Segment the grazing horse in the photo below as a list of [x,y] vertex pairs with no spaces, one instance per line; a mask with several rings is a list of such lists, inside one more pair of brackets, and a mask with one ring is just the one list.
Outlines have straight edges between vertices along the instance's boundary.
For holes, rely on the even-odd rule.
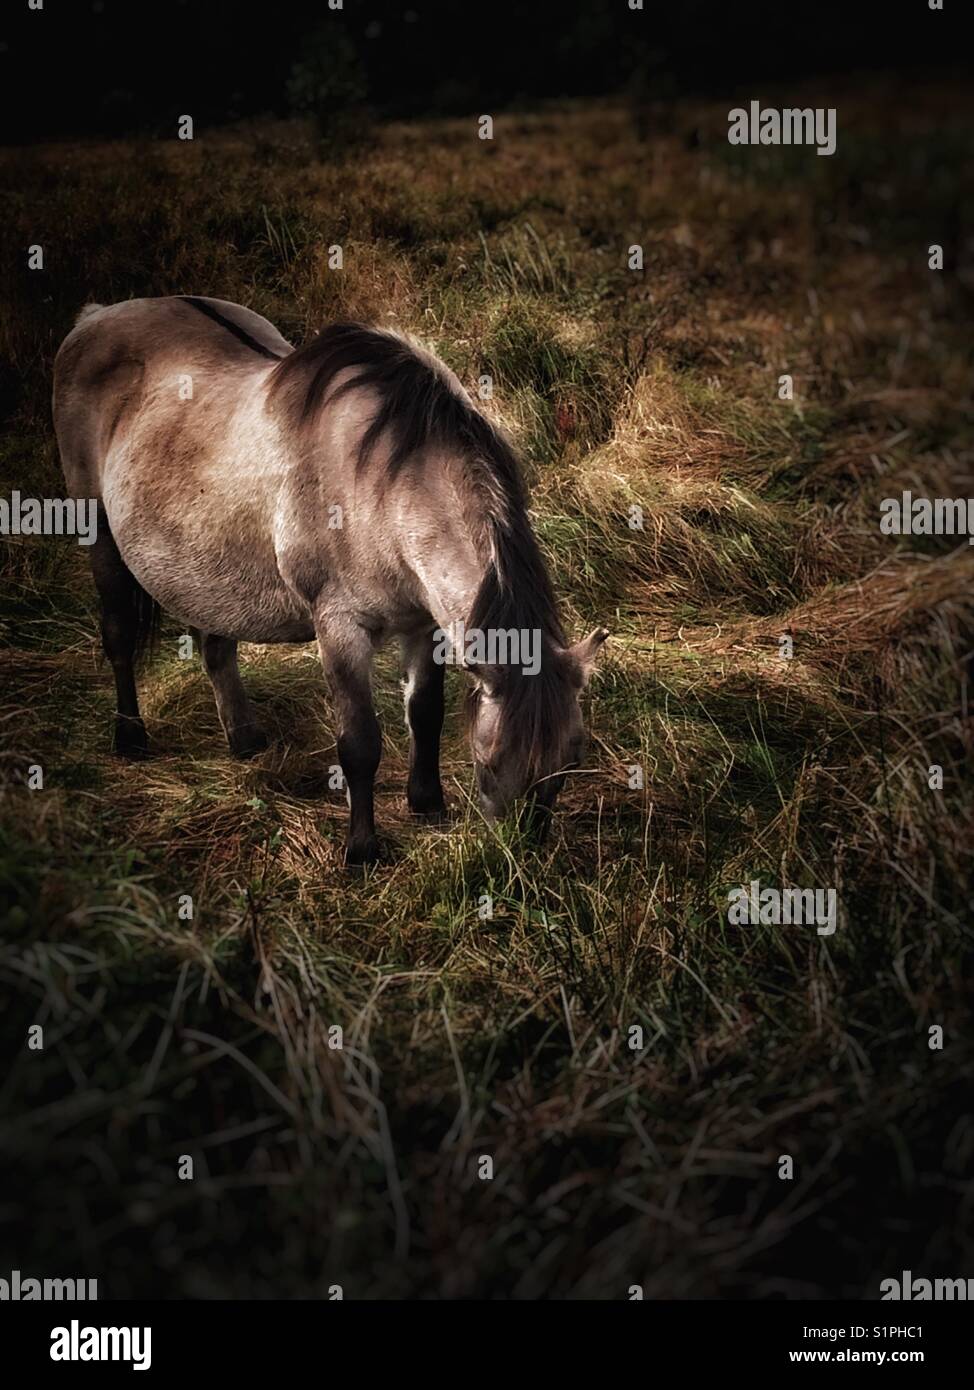
[[[266,745],[237,669],[237,643],[316,642],[336,713],[338,753],[351,807],[346,863],[358,866],[378,858],[372,793],[382,745],[371,689],[372,652],[389,635],[401,643],[410,744],[408,806],[420,816],[437,817],[446,811],[438,766],[445,686],[441,634],[461,629],[485,636],[486,646],[463,662],[474,678],[467,702],[468,727],[482,804],[492,818],[527,794],[545,821],[564,775],[583,755],[583,727],[579,699],[606,634],[602,629],[567,647],[548,575],[529,523],[518,465],[508,442],[476,408],[454,374],[432,353],[395,333],[353,323],[333,323],[296,351],[266,319],[242,306],[210,298],[179,296],[86,306],[57,354],[54,377],[54,420],[69,493],[97,500],[98,534],[90,550],[102,612],[102,639],[117,684],[116,752],[134,758],[148,752],[133,673],[163,608],[200,632],[202,659],[232,753],[246,757]],[[540,654],[533,666],[494,658],[491,637],[529,634]]]

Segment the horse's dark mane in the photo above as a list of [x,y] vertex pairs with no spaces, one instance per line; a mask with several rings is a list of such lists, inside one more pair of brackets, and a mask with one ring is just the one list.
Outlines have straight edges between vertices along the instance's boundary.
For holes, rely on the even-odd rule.
[[[283,359],[272,374],[268,399],[283,404],[299,427],[314,422],[326,401],[331,405],[353,390],[370,389],[379,397],[379,406],[360,442],[357,465],[365,467],[383,436],[389,445],[383,465],[390,480],[396,478],[408,463],[431,446],[446,447],[466,464],[470,507],[481,512],[474,520],[490,560],[468,626],[479,616],[478,626],[539,628],[557,642],[562,640],[555,599],[541,554],[526,515],[526,498],[518,462],[509,442],[457,387],[439,362],[397,335],[357,323],[333,323],[315,338]],[[338,386],[333,385],[341,372],[349,373]]]
[[[283,359],[271,375],[269,401],[282,403],[298,428],[313,425],[326,401],[331,405],[358,388],[375,391],[381,404],[360,442],[358,465],[364,468],[381,437],[386,436],[391,446],[384,467],[393,479],[409,459],[431,444],[450,443],[476,452],[493,439],[493,427],[452,384],[443,367],[399,335],[356,322],[341,322],[328,325],[313,339]],[[351,373],[336,387],[336,378],[343,372]]]
[[[542,670],[530,677],[513,667],[502,673],[498,693],[504,705],[508,743],[515,742],[527,765],[540,774],[564,721],[564,704],[571,694],[558,650],[566,642],[547,570],[527,516],[527,503],[518,461],[509,442],[458,388],[437,360],[417,349],[407,339],[360,323],[345,322],[329,325],[307,344],[285,357],[272,372],[268,399],[287,411],[299,430],[312,426],[323,407],[360,388],[375,391],[380,404],[359,445],[357,467],[365,468],[381,438],[389,443],[383,466],[390,481],[431,445],[445,447],[464,461],[467,470],[470,519],[484,549],[485,573],[466,623],[467,628],[537,630],[542,634]],[[467,703],[468,718],[475,713],[479,692],[474,688]],[[349,374],[336,388],[335,380],[343,371]]]

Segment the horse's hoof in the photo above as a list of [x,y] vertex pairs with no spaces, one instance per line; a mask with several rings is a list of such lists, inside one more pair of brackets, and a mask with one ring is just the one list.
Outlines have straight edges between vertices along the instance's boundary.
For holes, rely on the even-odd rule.
[[345,859],[345,867],[352,870],[361,870],[365,868],[382,862],[382,854],[377,838],[373,836],[360,843],[349,843],[346,848]]
[[116,755],[130,761],[143,761],[149,757],[149,746],[145,728],[141,720],[120,717],[116,720],[113,747]]
[[418,787],[415,791],[407,790],[407,805],[412,816],[416,819],[433,824],[446,821],[448,813],[442,790],[438,787],[427,790]]
[[265,733],[259,727],[251,726],[236,731],[228,739],[231,754],[235,757],[242,759],[249,759],[266,750],[269,745],[269,741]]

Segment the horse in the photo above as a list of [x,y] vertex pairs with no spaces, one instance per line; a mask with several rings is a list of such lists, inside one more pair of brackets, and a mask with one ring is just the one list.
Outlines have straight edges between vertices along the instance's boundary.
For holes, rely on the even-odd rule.
[[[374,813],[374,783],[382,746],[370,680],[373,653],[389,637],[400,642],[410,746],[406,802],[415,816],[434,820],[447,814],[438,759],[444,712],[444,634],[460,629],[487,637],[480,651],[452,654],[470,673],[465,719],[483,812],[492,821],[525,802],[546,822],[567,771],[579,765],[585,745],[580,699],[608,633],[600,628],[569,647],[545,563],[530,524],[520,468],[509,439],[479,411],[455,374],[430,350],[403,334],[358,322],[333,322],[295,349],[269,321],[244,306],[207,296],[182,295],[85,306],[56,355],[52,412],[68,492],[96,501],[98,526],[89,554],[101,611],[101,637],[116,684],[115,753],[132,759],[148,756],[148,742],[138,703],[135,673],[139,658],[152,647],[161,608],[195,631],[230,751],[245,758],[267,746],[238,670],[237,643],[316,643],[336,718],[338,755],[350,804],[345,864],[362,867],[381,858]],[[514,633],[536,638],[540,658],[533,665],[497,656],[489,638]]]

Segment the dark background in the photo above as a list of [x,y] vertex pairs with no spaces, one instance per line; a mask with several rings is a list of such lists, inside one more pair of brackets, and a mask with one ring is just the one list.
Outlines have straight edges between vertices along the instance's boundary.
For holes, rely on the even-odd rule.
[[504,0],[346,0],[343,11],[328,11],[326,0],[244,4],[237,0],[46,0],[42,11],[29,11],[26,0],[7,0],[0,23],[0,139],[8,143],[70,135],[119,135],[170,130],[178,115],[191,114],[199,126],[263,114],[313,114],[326,122],[330,113],[356,110],[377,117],[482,112],[554,98],[600,95],[625,90],[664,101],[680,95],[725,95],[754,82],[832,73],[944,69],[960,62],[962,4],[950,0],[944,12],[930,12],[926,0],[901,0],[898,5],[864,2],[749,0],[743,5],[700,0],[646,0],[643,12],[629,11],[627,0],[527,0],[517,5]]

